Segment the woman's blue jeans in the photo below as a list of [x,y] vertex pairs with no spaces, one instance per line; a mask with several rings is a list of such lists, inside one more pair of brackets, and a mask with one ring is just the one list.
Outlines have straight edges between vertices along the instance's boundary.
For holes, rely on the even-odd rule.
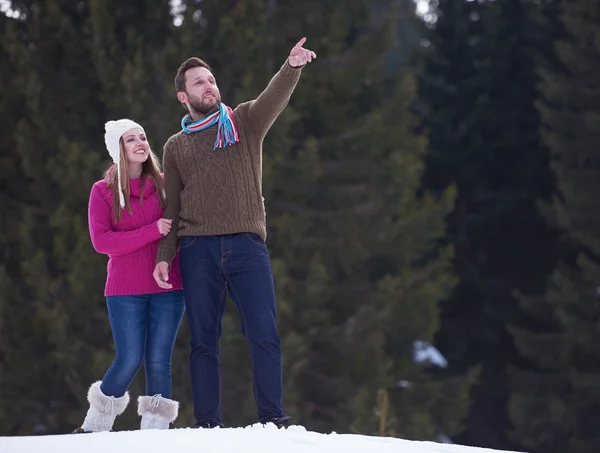
[[107,296],[108,311],[116,352],[116,357],[104,376],[100,389],[105,395],[118,397],[123,396],[139,370],[143,361],[146,378],[146,395],[160,394],[166,398],[172,399],[171,359],[176,338],[185,308],[183,290],[160,293],[125,296]]

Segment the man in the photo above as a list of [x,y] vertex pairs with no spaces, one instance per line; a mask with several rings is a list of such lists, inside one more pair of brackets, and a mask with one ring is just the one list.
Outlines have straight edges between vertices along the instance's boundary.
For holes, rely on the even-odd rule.
[[276,325],[276,306],[272,272],[266,244],[266,218],[262,188],[262,142],[268,130],[287,104],[299,79],[302,68],[316,57],[315,53],[302,47],[307,38],[302,38],[293,48],[283,65],[257,99],[240,104],[233,110],[221,102],[218,86],[209,66],[198,58],[190,58],[181,65],[175,78],[177,97],[190,113],[182,119],[182,130],[171,137],[164,146],[163,163],[166,185],[167,204],[164,217],[173,219],[171,232],[159,244],[154,278],[160,287],[169,289],[168,274],[171,261],[179,248],[179,260],[191,335],[190,346],[190,365],[196,427],[222,427],[220,405],[219,342],[227,288],[240,314],[243,333],[248,340],[252,359],[253,385],[259,423],[271,422],[280,427],[287,427],[291,418],[284,413],[282,399],[282,366],[280,338]]

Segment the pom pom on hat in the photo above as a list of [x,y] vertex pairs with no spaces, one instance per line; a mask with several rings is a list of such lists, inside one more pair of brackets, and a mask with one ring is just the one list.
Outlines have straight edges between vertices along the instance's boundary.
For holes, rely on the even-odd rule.
[[121,185],[120,164],[120,147],[119,142],[124,133],[132,129],[138,128],[145,134],[143,127],[137,123],[129,119],[120,119],[118,120],[112,120],[105,123],[105,144],[109,154],[113,161],[117,166],[119,190],[119,196],[121,208],[125,207],[125,203]]

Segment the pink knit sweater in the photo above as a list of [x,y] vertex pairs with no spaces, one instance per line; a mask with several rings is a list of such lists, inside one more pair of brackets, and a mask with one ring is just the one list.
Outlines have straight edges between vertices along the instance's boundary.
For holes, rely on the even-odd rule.
[[123,209],[121,222],[115,224],[112,216],[113,196],[104,179],[93,184],[90,196],[88,214],[89,229],[92,243],[97,252],[108,255],[107,274],[104,296],[148,294],[182,289],[178,258],[174,259],[169,274],[169,282],[174,286],[170,289],[162,289],[156,283],[152,275],[155,266],[158,241],[161,237],[156,221],[164,215],[155,186],[148,177],[145,184],[143,204],[140,206],[141,178],[130,181],[130,202],[132,214]]

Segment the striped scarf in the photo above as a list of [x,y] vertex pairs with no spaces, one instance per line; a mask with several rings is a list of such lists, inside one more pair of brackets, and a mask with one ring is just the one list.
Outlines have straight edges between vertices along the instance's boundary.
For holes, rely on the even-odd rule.
[[211,114],[200,120],[193,122],[190,114],[186,115],[182,120],[181,125],[184,131],[188,134],[204,130],[218,123],[217,138],[213,149],[220,147],[225,147],[233,144],[239,142],[239,134],[237,126],[233,118],[233,112],[231,108],[220,102],[218,111]]

